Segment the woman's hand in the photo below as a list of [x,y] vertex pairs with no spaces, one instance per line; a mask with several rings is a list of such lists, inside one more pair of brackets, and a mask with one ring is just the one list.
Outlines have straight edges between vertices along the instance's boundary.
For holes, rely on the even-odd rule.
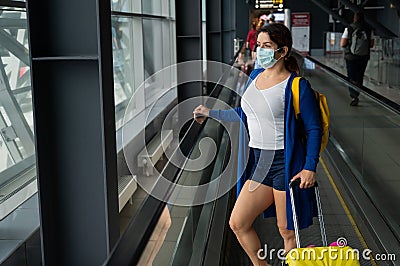
[[205,107],[206,106],[200,105],[199,106],[195,108],[193,112],[194,116],[194,120],[200,124],[202,124],[204,121],[209,115],[209,113],[210,109]]
[[301,180],[299,187],[302,189],[303,188],[309,188],[314,186],[315,180],[315,175],[316,173],[312,171],[303,169],[303,170],[293,177],[291,180],[292,181],[296,179],[300,178]]

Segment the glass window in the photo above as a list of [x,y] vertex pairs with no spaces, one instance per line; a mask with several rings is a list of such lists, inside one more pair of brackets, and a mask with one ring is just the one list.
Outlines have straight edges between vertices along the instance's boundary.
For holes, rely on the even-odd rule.
[[113,62],[115,102],[116,108],[116,118],[117,124],[123,117],[124,111],[134,91],[135,86],[134,77],[134,70],[133,37],[133,19],[124,17],[120,17],[112,16],[112,40]]
[[158,75],[153,75],[158,71],[163,70],[163,46],[168,45],[164,40],[160,39],[160,36],[163,36],[162,31],[162,20],[158,19],[143,19],[143,32],[145,33],[143,37],[144,71],[145,69],[145,100],[146,106],[150,105],[164,89],[164,80],[162,76]]
[[161,4],[161,0],[142,0],[142,13],[144,14],[161,16],[162,15]]
[[[116,125],[117,131],[122,127],[124,122],[127,123],[139,115],[143,116],[142,112],[156,101],[166,90],[171,88],[174,92],[169,94],[169,97],[176,97],[176,88],[172,88],[172,84],[176,84],[176,73],[171,73],[170,66],[176,62],[175,41],[175,29],[170,27],[175,27],[175,23],[167,19],[159,18],[145,18],[138,14],[134,14],[128,17],[117,14],[113,14],[112,19],[112,37],[114,80],[116,113]],[[117,132],[117,148],[120,152],[122,148],[122,140],[119,132]],[[166,68],[168,68],[158,75],[156,73]],[[168,4],[166,9],[170,10]]]
[[169,4],[170,8],[169,7],[170,13],[170,17],[174,19],[175,19],[175,0],[169,0]]
[[133,13],[141,13],[141,0],[111,0],[111,10],[114,11],[124,12]]
[[0,131],[1,135],[0,140],[0,172],[24,159],[34,154],[33,121],[32,100],[30,74],[28,46],[28,38],[26,13],[17,11],[4,10],[0,15],[1,20],[0,23],[0,39],[2,44],[0,47]]
[[161,0],[161,6],[162,16],[167,17],[171,16],[170,15],[170,7],[169,0]]
[[32,97],[31,86],[27,19],[26,12],[20,8],[8,7],[1,10],[0,17],[0,128],[0,221],[37,191],[35,163],[35,155],[33,123]]

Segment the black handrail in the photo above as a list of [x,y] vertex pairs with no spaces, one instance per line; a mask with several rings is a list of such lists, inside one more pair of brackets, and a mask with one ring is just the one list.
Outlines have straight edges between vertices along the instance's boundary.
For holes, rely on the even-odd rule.
[[[111,252],[104,265],[136,265],[138,262],[151,236],[165,207],[166,203],[155,198],[149,195],[142,203],[137,214],[133,217],[125,231]],[[207,121],[201,125],[193,121],[190,127],[181,142],[180,147],[183,154],[187,154],[187,158],[189,158],[194,146],[193,143],[196,143],[199,136]],[[163,198],[168,198],[173,191],[173,184],[177,182],[183,170],[176,166],[172,163],[168,162],[166,166],[162,172],[162,176],[169,179],[172,183],[168,188],[162,187],[159,182],[155,184],[154,191],[165,191]],[[216,84],[209,97],[214,97],[218,96],[223,86],[219,84]],[[233,59],[230,62],[230,66],[232,67],[243,47],[243,44],[240,50],[235,54]],[[228,78],[227,71],[221,75],[222,84]]]

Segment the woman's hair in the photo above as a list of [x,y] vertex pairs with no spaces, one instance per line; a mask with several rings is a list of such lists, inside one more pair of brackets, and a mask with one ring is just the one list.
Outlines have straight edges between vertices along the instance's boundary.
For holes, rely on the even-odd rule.
[[295,72],[299,75],[300,70],[297,61],[295,57],[291,55],[292,43],[292,37],[291,33],[288,28],[284,25],[279,23],[271,24],[261,27],[258,32],[257,36],[262,32],[267,33],[272,41],[277,44],[279,48],[286,46],[288,49],[288,51],[284,58],[284,63],[287,70],[291,72]]
[[360,11],[358,13],[357,11],[354,15],[355,21],[360,22],[360,23],[364,22],[364,13]]

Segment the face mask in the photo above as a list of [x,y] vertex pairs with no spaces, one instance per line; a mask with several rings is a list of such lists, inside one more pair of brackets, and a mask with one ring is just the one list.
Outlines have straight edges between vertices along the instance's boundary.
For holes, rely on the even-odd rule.
[[274,52],[279,50],[282,48],[279,48],[276,50],[268,48],[265,48],[257,47],[256,53],[258,61],[259,64],[264,68],[270,68],[274,66],[279,59],[277,61],[274,57]]

